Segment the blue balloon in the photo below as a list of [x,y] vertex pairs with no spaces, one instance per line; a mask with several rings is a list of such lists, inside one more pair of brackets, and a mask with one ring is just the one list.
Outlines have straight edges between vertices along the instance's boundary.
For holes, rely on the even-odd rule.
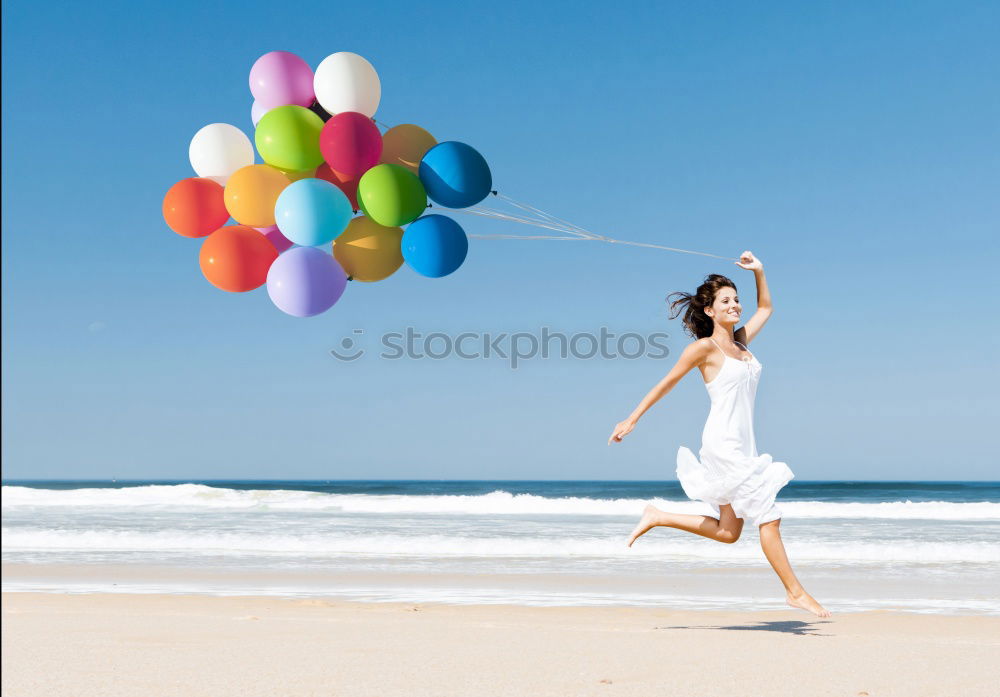
[[335,185],[325,180],[314,178],[305,178],[288,185],[280,194],[275,205],[275,217],[278,228],[287,239],[300,246],[321,246],[329,244],[346,228],[353,215],[352,205],[346,195]]
[[457,270],[465,260],[468,250],[468,239],[462,227],[452,219],[442,215],[428,215],[417,219],[406,228],[401,241],[401,248],[404,259],[410,267],[422,275],[434,278],[443,277]]
[[436,203],[451,208],[464,208],[480,202],[492,191],[492,177],[488,164],[481,154],[470,146],[459,142],[447,141],[432,147],[423,157],[419,166],[419,177],[425,188],[429,197]]

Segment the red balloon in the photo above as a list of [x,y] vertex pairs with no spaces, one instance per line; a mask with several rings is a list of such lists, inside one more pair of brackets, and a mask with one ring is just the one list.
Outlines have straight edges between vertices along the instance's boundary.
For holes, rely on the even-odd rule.
[[333,170],[348,176],[360,176],[379,162],[383,146],[381,133],[373,121],[363,114],[355,112],[341,112],[327,120],[320,133],[320,150],[325,160]]
[[197,177],[182,180],[171,187],[163,199],[162,212],[166,223],[175,232],[183,236],[195,238],[207,236],[222,226],[230,219],[225,204],[223,187],[212,179]]
[[355,213],[359,210],[357,195],[358,185],[362,175],[350,176],[332,169],[327,163],[323,163],[317,169],[315,173],[315,177],[332,183],[338,187],[348,198]]
[[278,256],[276,248],[262,233],[248,226],[235,225],[220,228],[211,234],[202,245],[200,252],[200,263],[201,269],[207,280],[218,288],[231,292],[244,292],[255,289],[265,283],[270,266]]

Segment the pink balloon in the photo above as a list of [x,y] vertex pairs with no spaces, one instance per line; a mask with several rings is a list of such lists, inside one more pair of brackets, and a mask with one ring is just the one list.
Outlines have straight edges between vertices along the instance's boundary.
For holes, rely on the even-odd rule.
[[251,69],[249,78],[250,90],[261,107],[265,110],[284,105],[296,105],[308,107],[314,102],[313,80],[314,76],[312,69],[303,59],[292,53],[284,51],[272,51],[258,58]]
[[340,112],[329,119],[324,125],[320,135],[320,150],[325,160],[333,170],[350,177],[359,176],[379,163],[383,145],[380,131],[370,118],[358,112]]
[[264,235],[272,244],[280,254],[294,245],[290,240],[288,240],[280,231],[276,225],[262,228],[254,228]]

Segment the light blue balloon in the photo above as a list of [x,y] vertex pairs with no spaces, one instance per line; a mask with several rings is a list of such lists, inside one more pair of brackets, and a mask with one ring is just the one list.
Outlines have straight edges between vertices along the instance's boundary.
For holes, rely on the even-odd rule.
[[488,164],[481,154],[469,145],[454,141],[445,141],[431,148],[423,157],[419,166],[419,176],[430,198],[436,203],[451,208],[464,208],[478,203],[491,193],[492,185],[492,177]]
[[468,238],[460,225],[452,219],[442,215],[433,214],[419,218],[407,227],[401,241],[401,248],[404,259],[410,267],[422,275],[434,278],[443,277],[457,270],[465,260],[468,250]]
[[352,205],[346,195],[335,184],[316,178],[306,178],[292,183],[281,192],[275,204],[275,217],[278,228],[287,239],[300,246],[321,246],[329,244],[346,228],[353,215]]

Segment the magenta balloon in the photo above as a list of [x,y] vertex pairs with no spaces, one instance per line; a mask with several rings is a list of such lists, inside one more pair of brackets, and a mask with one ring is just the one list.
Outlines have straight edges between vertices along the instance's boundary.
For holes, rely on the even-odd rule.
[[314,102],[313,80],[314,76],[312,69],[303,59],[292,53],[284,51],[272,51],[258,58],[251,69],[249,78],[250,90],[261,107],[266,110],[283,105],[296,105],[308,107]]
[[331,254],[316,247],[296,247],[280,255],[270,266],[267,275],[267,289],[272,302],[283,312],[298,317],[308,317],[322,313],[334,305],[343,293],[347,282],[347,275]]
[[272,244],[276,249],[279,254],[292,247],[294,243],[288,240],[280,231],[277,225],[263,228],[255,228],[265,236]]
[[355,112],[341,112],[331,117],[324,125],[320,133],[319,144],[322,155],[332,170],[351,177],[360,176],[379,163],[383,147],[383,141],[379,129],[371,119],[363,114]]

